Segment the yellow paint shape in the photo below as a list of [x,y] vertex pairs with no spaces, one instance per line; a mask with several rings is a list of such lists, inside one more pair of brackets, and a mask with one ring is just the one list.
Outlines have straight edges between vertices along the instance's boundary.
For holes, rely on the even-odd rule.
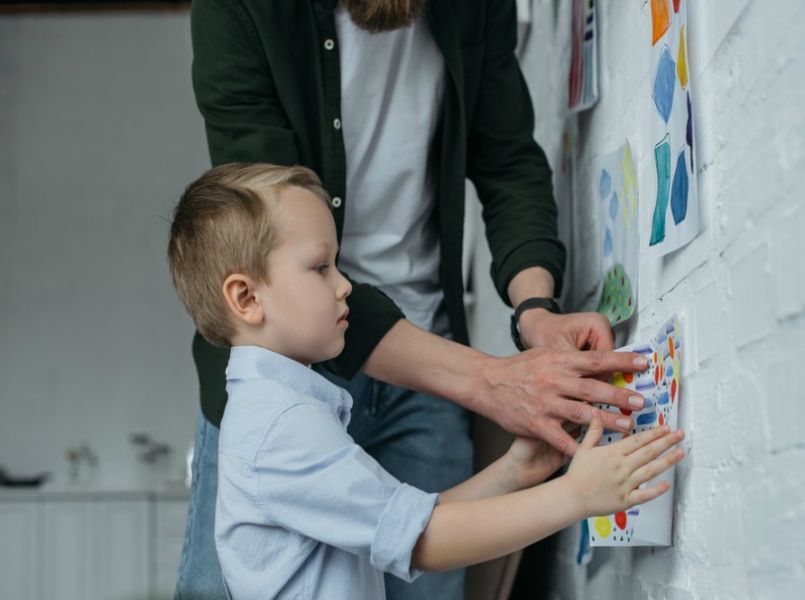
[[593,524],[596,532],[600,538],[605,538],[609,537],[612,531],[612,527],[611,522],[608,516],[599,516],[594,518]]
[[625,388],[626,384],[623,373],[621,372],[616,372],[613,377],[612,381],[612,385],[621,388]]
[[636,196],[637,188],[637,183],[629,145],[627,142],[621,162],[621,168],[623,175],[623,180],[624,208],[623,213],[627,229],[630,225],[632,217],[636,214],[637,208],[637,200]]
[[688,71],[686,55],[685,28],[683,24],[680,30],[679,48],[677,59],[677,72],[679,81],[682,88],[686,88],[688,81]]

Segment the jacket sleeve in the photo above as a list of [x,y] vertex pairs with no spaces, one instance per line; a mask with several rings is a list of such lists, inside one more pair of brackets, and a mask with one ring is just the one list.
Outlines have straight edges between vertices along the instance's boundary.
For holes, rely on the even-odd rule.
[[525,268],[539,266],[548,270],[555,280],[555,295],[560,295],[566,254],[557,232],[557,211],[553,196],[551,173],[545,154],[533,139],[534,117],[530,96],[514,52],[516,44],[516,17],[515,2],[508,0],[489,0],[487,9],[485,43],[480,85],[473,114],[469,115],[467,174],[475,186],[482,204],[487,237],[492,256],[491,272],[497,291],[506,304],[510,304],[506,288],[512,278]]
[[[239,161],[262,162],[285,165],[303,164],[296,142],[296,135],[281,104],[269,61],[256,24],[242,3],[237,0],[194,0],[191,11],[192,42],[194,54],[192,76],[197,105],[204,119],[212,165]],[[327,367],[342,377],[351,378],[362,366],[376,345],[403,314],[390,298],[372,286],[355,282],[349,301],[352,326],[347,330],[345,351],[338,357],[327,363]]]

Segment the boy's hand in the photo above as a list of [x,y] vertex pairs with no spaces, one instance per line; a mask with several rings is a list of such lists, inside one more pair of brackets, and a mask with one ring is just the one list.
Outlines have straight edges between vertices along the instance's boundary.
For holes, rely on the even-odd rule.
[[666,426],[647,430],[606,446],[596,447],[604,431],[600,419],[596,414],[573,460],[566,476],[577,494],[583,511],[586,516],[609,514],[652,500],[668,490],[670,485],[665,481],[646,489],[638,489],[640,485],[651,480],[681,460],[684,455],[683,449],[676,449],[663,456],[664,452],[682,440],[685,434],[680,430],[672,431]]
[[[512,480],[517,490],[527,488],[542,482],[570,460],[544,440],[518,436],[513,443],[506,455],[512,470]],[[568,423],[563,428],[572,436],[577,438],[581,427],[573,423]]]

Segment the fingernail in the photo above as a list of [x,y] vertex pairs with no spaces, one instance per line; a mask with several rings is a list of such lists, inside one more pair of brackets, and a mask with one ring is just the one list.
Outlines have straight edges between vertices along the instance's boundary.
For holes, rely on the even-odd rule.
[[635,358],[633,362],[634,366],[644,368],[648,366],[648,359],[645,357],[642,356]]
[[631,426],[632,424],[631,420],[623,418],[616,420],[616,425],[617,423],[618,427],[624,430],[628,430]]
[[631,396],[628,400],[628,404],[633,407],[639,409],[643,407],[644,401],[642,397],[638,396]]

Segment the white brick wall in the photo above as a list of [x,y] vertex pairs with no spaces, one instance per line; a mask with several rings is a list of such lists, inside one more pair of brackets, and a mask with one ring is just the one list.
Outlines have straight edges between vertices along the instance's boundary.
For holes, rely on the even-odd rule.
[[[575,565],[578,528],[564,532],[555,567],[554,597],[574,599],[681,599],[804,598],[805,590],[805,395],[799,387],[805,344],[805,206],[802,178],[805,174],[805,4],[800,0],[693,0],[688,7],[688,46],[694,105],[697,160],[703,231],[691,245],[664,259],[643,258],[640,265],[639,312],[627,331],[619,332],[619,342],[647,337],[673,312],[681,316],[687,345],[680,422],[687,433],[688,458],[678,467],[674,546],[667,549],[596,549],[593,563],[584,568]],[[614,149],[627,136],[638,159],[643,219],[650,210],[651,141],[642,135],[641,120],[651,108],[647,38],[650,34],[650,2],[636,0],[599,0],[600,104],[578,118],[574,189],[571,305],[592,308],[597,274],[596,213],[589,177],[595,155]],[[555,163],[563,126],[570,2],[535,0],[531,4],[533,24],[522,65],[533,96],[538,120],[536,136]],[[503,342],[491,351],[509,353]]]

